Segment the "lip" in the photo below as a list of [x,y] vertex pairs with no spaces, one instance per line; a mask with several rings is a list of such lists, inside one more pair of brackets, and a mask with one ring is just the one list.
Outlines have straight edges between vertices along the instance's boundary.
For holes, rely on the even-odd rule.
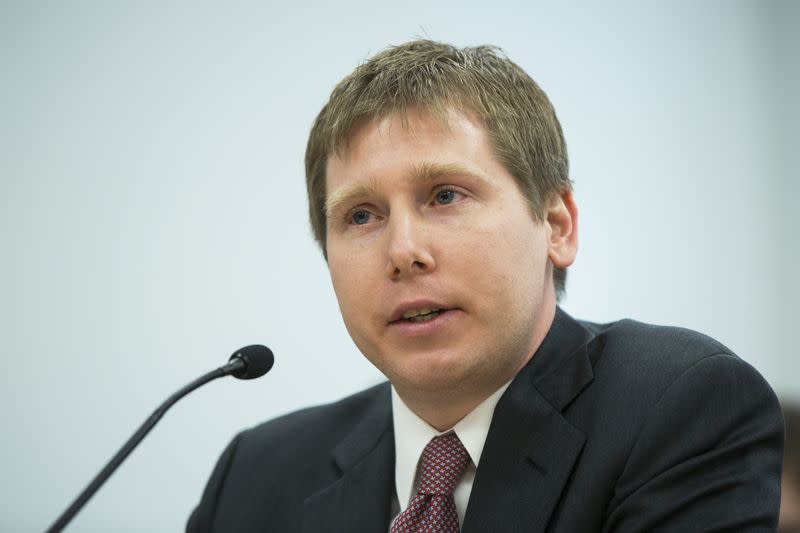
[[389,334],[397,339],[430,339],[441,335],[448,331],[452,333],[455,326],[460,323],[460,319],[463,315],[459,309],[449,308],[451,309],[441,309],[440,314],[433,318],[422,322],[414,322],[401,319],[389,323],[388,328]]
[[389,325],[402,322],[407,323],[402,317],[406,312],[424,308],[441,310],[443,315],[444,312],[454,310],[445,304],[431,300],[413,300],[415,301],[406,302],[399,305],[393,310],[390,316]]

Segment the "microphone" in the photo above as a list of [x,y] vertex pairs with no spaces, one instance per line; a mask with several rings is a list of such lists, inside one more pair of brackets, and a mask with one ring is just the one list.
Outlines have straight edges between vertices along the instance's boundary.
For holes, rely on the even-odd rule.
[[271,350],[265,346],[259,345],[249,345],[238,350],[229,358],[229,362],[223,369],[230,369],[230,371],[226,370],[226,374],[229,373],[238,379],[254,379],[262,376],[271,370],[274,363],[274,356]]
[[45,533],[58,533],[66,526],[150,431],[170,407],[183,397],[203,385],[215,379],[229,375],[233,376],[239,379],[255,379],[267,373],[272,367],[274,363],[274,356],[271,350],[265,346],[259,345],[249,345],[238,350],[230,357],[228,363],[210,372],[201,376],[173,394],[157,408],[81,493]]

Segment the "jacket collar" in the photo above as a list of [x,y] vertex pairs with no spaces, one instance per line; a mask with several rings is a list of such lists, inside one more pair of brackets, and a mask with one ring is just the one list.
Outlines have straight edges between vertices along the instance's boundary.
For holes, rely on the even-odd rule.
[[388,528],[391,503],[394,492],[394,442],[391,419],[390,387],[388,383],[379,387],[367,413],[356,426],[333,450],[333,460],[342,475],[335,482],[306,499],[304,507],[304,532],[383,531]]
[[487,531],[545,530],[565,485],[586,441],[585,435],[565,420],[561,413],[594,379],[588,348],[592,334],[559,308],[550,330],[532,359],[513,381],[497,405],[476,476],[462,529],[463,533]]

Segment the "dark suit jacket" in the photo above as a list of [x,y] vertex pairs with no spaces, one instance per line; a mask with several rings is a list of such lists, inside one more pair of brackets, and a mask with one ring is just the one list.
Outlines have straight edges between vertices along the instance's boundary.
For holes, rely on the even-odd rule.
[[[688,330],[651,326],[627,320],[605,325],[577,322],[559,309],[550,331],[529,364],[517,375],[496,406],[461,531],[467,533],[534,531],[571,532],[614,531],[774,531],[777,522],[783,433],[782,415],[773,392],[757,372],[716,341]],[[190,532],[388,532],[394,488],[394,446],[389,384],[384,383],[338,402],[293,413],[240,433],[224,451],[186,528]]]

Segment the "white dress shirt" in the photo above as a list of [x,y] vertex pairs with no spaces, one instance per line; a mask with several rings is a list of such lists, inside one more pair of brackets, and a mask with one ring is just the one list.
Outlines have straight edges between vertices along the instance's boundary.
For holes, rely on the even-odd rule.
[[392,405],[396,460],[395,469],[395,484],[396,496],[392,506],[393,519],[407,507],[417,491],[419,482],[417,478],[418,465],[424,448],[432,438],[452,432],[456,434],[466,449],[471,460],[454,490],[454,498],[460,525],[463,523],[477,468],[489,429],[495,406],[506,389],[510,385],[509,381],[481,403],[456,424],[452,429],[440,432],[428,424],[409,409],[392,386]]

